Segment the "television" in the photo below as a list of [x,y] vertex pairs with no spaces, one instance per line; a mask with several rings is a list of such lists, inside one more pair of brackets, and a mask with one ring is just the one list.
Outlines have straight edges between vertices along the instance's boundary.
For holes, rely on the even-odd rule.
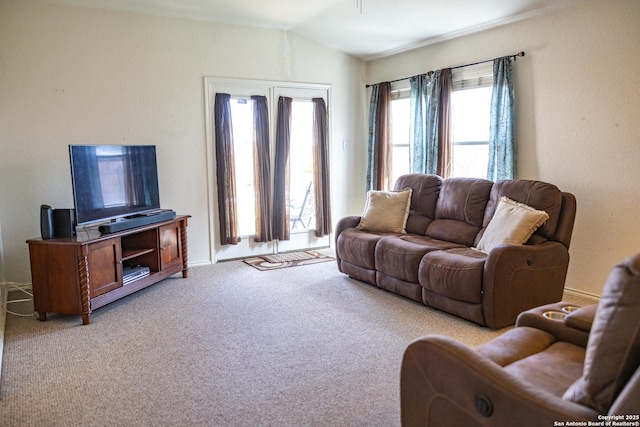
[[156,152],[155,146],[147,145],[70,145],[69,147],[76,225],[131,217],[160,209]]

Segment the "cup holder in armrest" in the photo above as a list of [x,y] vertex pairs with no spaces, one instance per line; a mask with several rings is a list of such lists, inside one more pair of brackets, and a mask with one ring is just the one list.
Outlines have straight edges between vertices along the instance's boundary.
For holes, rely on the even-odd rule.
[[543,314],[544,317],[550,319],[558,321],[563,321],[567,315],[567,313],[559,311],[545,311]]
[[565,306],[560,309],[565,313],[569,314],[581,308],[580,306],[576,306],[568,305],[570,306]]

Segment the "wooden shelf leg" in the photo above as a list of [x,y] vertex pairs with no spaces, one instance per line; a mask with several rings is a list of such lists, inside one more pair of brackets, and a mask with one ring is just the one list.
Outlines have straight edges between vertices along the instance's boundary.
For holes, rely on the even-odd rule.
[[186,221],[181,221],[181,236],[182,258],[182,265],[183,263],[182,275],[183,279],[188,277],[188,257],[187,234],[187,230]]
[[88,325],[90,322],[90,315],[91,311],[89,297],[90,292],[89,289],[89,273],[87,255],[82,255],[77,258],[78,275],[79,279],[80,289],[80,293],[82,312],[81,316],[82,316],[83,325]]

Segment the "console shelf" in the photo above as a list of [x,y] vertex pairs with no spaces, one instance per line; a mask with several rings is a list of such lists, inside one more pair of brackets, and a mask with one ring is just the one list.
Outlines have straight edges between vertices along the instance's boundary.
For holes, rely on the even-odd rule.
[[131,250],[124,250],[123,248],[122,255],[122,261],[124,261],[138,257],[151,252],[155,251],[155,248],[147,248],[149,249]]
[[[34,307],[41,321],[45,321],[47,312],[82,315],[83,324],[89,324],[91,311],[181,272],[184,278],[188,276],[187,257],[187,221],[190,216],[186,215],[132,229],[103,235],[96,230],[78,231],[77,235],[71,238],[39,239],[27,240],[30,254]],[[123,269],[127,266],[149,266],[149,275],[123,285]]]

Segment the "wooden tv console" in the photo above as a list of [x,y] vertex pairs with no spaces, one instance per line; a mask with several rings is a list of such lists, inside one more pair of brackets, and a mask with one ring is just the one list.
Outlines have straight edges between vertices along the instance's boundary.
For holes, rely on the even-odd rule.
[[[82,315],[83,324],[89,324],[91,311],[156,283],[181,271],[184,278],[188,276],[187,257],[187,221],[190,216],[178,216],[174,219],[167,220],[128,230],[103,235],[96,229],[78,230],[76,236],[70,238],[38,239],[28,239],[31,267],[34,307],[41,321],[45,321],[47,312]],[[150,270],[148,275],[123,285],[123,267],[145,266]]]

